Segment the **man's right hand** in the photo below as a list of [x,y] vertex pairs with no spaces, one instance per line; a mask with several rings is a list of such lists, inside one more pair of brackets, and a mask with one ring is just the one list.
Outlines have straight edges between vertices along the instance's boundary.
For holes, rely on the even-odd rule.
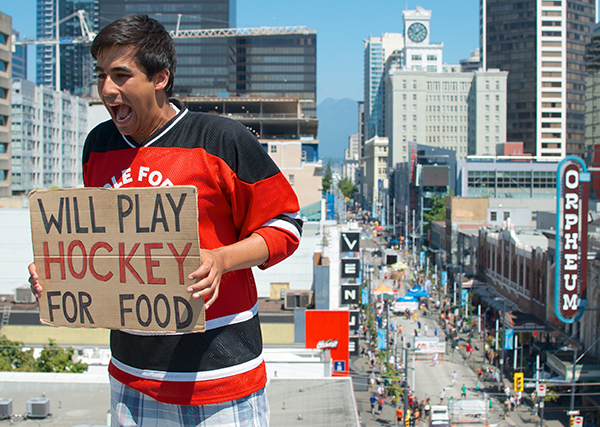
[[41,296],[42,291],[43,293],[43,288],[39,282],[38,280],[38,276],[36,270],[35,264],[31,263],[28,267],[28,268],[30,275],[29,280],[31,291],[38,300]]

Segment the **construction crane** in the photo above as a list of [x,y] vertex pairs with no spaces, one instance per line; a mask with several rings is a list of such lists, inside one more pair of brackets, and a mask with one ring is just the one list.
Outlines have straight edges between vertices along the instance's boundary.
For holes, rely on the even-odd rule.
[[[45,38],[38,40],[29,40],[17,41],[15,35],[12,36],[13,50],[15,45],[56,45],[56,57],[55,86],[57,91],[60,91],[60,57],[59,46],[62,44],[87,44],[92,43],[97,33],[90,30],[90,26],[85,17],[86,11],[81,9],[63,18],[56,23],[56,34],[54,38]],[[306,34],[314,34],[316,30],[310,30],[303,26],[273,27],[239,28],[202,29],[184,30],[180,30],[180,25],[182,14],[178,14],[176,29],[168,33],[175,39],[182,38],[206,38],[267,35]],[[72,38],[60,38],[58,29],[60,24],[74,17],[79,19],[81,32],[81,36]]]
[[[85,17],[86,11],[81,9],[59,20],[55,24],[55,38],[43,38],[39,40],[31,40],[17,41],[15,35],[12,36],[13,50],[15,45],[25,45],[29,44],[38,45],[56,45],[55,78],[55,87],[57,91],[60,91],[60,53],[59,46],[62,44],[73,44],[90,43],[94,40],[96,33],[92,32],[88,23]],[[81,32],[81,36],[73,38],[59,38],[59,25],[76,16],[79,20]],[[56,16],[58,16],[58,9],[56,12]]]

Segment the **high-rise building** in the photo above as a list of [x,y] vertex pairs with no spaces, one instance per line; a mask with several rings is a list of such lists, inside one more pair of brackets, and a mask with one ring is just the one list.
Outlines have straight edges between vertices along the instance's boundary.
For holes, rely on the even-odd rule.
[[[60,90],[66,90],[73,94],[88,94],[95,78],[92,59],[89,53],[89,44],[69,43],[70,40],[82,37],[82,23],[76,13],[79,9],[85,11],[85,22],[91,32],[97,28],[98,17],[97,12],[97,0],[37,0],[37,40],[56,41],[57,37],[56,27],[58,19],[58,38],[63,41],[59,48],[60,53],[58,66],[60,67]],[[36,54],[36,81],[38,85],[42,85],[56,89],[56,74],[57,70],[56,55],[56,43],[38,44]]]
[[433,45],[430,41],[430,28],[431,12],[418,6],[415,10],[403,11],[405,45],[400,54],[401,64],[386,63],[385,134],[389,139],[389,169],[395,168],[397,163],[409,161],[408,143],[411,142],[455,151],[457,159],[463,159],[468,155],[496,155],[496,146],[505,142],[506,90],[506,73],[498,70],[466,72],[461,72],[461,66],[443,64],[443,43]]
[[590,26],[595,22],[595,2],[591,0],[480,0],[480,33],[482,65],[484,69],[497,68],[509,72],[507,84],[507,140],[524,142],[525,152],[543,158],[558,158],[568,155],[584,156],[585,68],[585,47],[590,41]]
[[11,150],[12,164],[11,177],[13,194],[25,194],[37,188],[74,188],[83,184],[81,162],[83,146],[87,133],[88,102],[82,97],[71,95],[64,91],[58,92],[49,87],[37,86],[28,80],[12,79],[12,110],[11,123],[12,135]]
[[[596,24],[592,31],[591,42],[586,49],[586,92],[585,97],[586,101],[585,118],[585,149],[586,153],[585,157],[586,163],[596,169],[600,167],[600,25]],[[590,192],[591,197],[596,199],[600,198],[600,173],[596,171],[592,171],[592,178]]]
[[363,138],[363,142],[376,136],[385,136],[385,114],[384,110],[385,84],[384,72],[386,63],[392,54],[396,53],[402,50],[404,46],[404,38],[402,34],[394,33],[386,33],[379,37],[374,37],[370,36],[369,39],[364,41],[365,46],[364,53],[364,100],[365,126]]
[[236,86],[229,92],[239,96],[276,97],[299,97],[304,117],[316,118],[316,30],[303,30],[293,34],[250,36],[240,36],[236,38],[236,73],[235,78]]
[[[190,38],[176,38],[175,43],[178,59],[174,91],[174,96],[216,96],[235,92],[235,37],[214,37],[206,38],[192,37]],[[236,28],[236,0],[199,0],[191,2],[185,1],[141,0],[97,0],[99,7],[99,29],[124,16],[133,13],[146,14],[162,23],[168,31],[204,29]]]
[[11,46],[12,24],[12,18],[0,12],[0,197],[10,196],[11,191],[10,184],[10,173],[11,165],[10,144],[11,140],[10,123],[11,108],[10,93],[10,89],[12,73],[11,66]]

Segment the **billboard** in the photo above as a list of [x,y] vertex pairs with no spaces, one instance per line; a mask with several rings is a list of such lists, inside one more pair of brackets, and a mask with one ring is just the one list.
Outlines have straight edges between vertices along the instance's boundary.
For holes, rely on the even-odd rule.
[[557,318],[564,323],[573,323],[581,318],[586,304],[587,256],[588,241],[587,230],[587,221],[590,175],[581,159],[574,156],[568,156],[559,163],[557,171],[557,191],[555,269],[555,310]]
[[334,367],[332,376],[348,376],[349,350],[349,311],[306,310],[305,315],[305,348],[317,349],[318,348],[328,348],[330,352],[333,367]]

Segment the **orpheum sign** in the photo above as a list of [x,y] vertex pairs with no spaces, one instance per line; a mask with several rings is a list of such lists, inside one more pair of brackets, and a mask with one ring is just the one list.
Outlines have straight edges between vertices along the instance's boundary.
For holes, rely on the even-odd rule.
[[565,323],[573,323],[581,318],[586,304],[587,256],[587,221],[590,175],[581,159],[570,155],[560,162],[557,172],[557,206],[555,288],[555,309],[557,318]]

